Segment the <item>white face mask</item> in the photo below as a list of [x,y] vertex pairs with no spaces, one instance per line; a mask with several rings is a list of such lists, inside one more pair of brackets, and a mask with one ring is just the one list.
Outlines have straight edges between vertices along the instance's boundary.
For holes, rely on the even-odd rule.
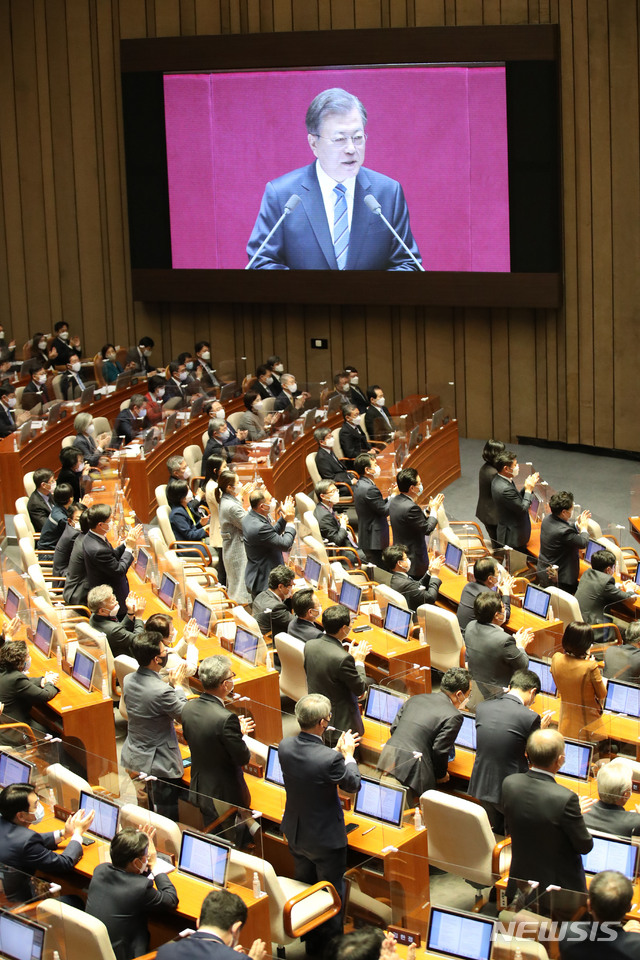
[[46,340],[42,340],[38,342],[38,349],[42,351],[46,350],[47,342]]
[[273,369],[278,374],[282,374],[284,371],[284,367],[282,363],[278,363],[280,364],[275,365]]
[[88,426],[87,431],[88,433],[92,435],[95,433],[95,425],[92,423]]
[[216,412],[216,419],[225,419],[225,412],[224,408],[219,408]]
[[298,387],[296,382],[290,383],[287,388],[291,394],[295,394],[297,391]]
[[30,822],[35,824],[39,823],[44,819],[45,813],[44,809],[40,801],[38,801],[36,808],[33,814],[34,816],[34,820]]
[[3,330],[0,330],[0,340],[4,340],[5,339],[5,335]]
[[184,470],[182,475],[184,480],[189,480],[191,477],[191,470],[189,466],[186,466]]
[[344,392],[348,392],[350,388],[350,383],[346,383],[341,389]]
[[356,375],[351,378],[351,384],[357,386],[359,382],[359,377]]
[[253,410],[259,412],[262,408],[263,404],[261,400],[257,400],[253,405]]
[[374,464],[372,468],[373,470],[373,474],[374,478],[378,478],[379,477],[381,473],[381,469],[379,465],[378,464]]
[[512,469],[512,477],[515,478],[518,476],[519,472],[519,464],[515,464]]
[[411,561],[408,559],[410,558],[406,558],[402,561],[401,561],[399,565],[401,570],[404,572],[408,572],[411,566]]
[[46,382],[47,378],[45,374],[44,374],[42,375],[41,375],[36,378],[36,382],[40,385],[44,385]]
[[189,371],[193,370],[194,365],[193,361],[189,361],[186,363],[186,367],[187,371]]
[[165,395],[165,389],[163,386],[162,388],[158,388],[156,391],[156,396],[159,400],[160,399]]
[[330,449],[333,448],[334,444],[334,437],[330,434],[325,440],[324,442],[326,447]]
[[422,483],[417,484],[417,488],[416,492],[419,497],[423,492],[423,487]]
[[143,419],[147,415],[147,411],[146,407],[144,407],[140,409],[138,416],[139,419]]
[[211,356],[209,350],[202,352],[200,356],[203,361],[209,361]]
[[385,405],[385,399],[383,395],[382,397],[378,397],[375,401],[376,404],[380,407],[384,407]]
[[272,376],[268,376],[266,379],[266,384],[269,386],[273,384],[273,378]]
[[108,361],[112,361],[112,362],[116,360],[116,356],[115,352],[109,352],[106,358]]
[[69,339],[69,332],[67,331],[63,331],[65,332],[60,332],[58,335],[61,340],[66,341]]
[[149,349],[147,348],[142,351],[144,357],[148,358],[150,357],[152,353],[151,349]]
[[17,398],[15,397],[10,397],[8,401],[8,404],[11,409],[15,408],[17,404]]
[[179,380],[182,381],[186,381],[188,377],[188,373],[185,371],[180,373],[179,374]]
[[339,502],[340,498],[339,492],[337,491],[329,495],[328,499],[330,504],[335,504]]
[[81,369],[81,364],[80,362],[76,362],[71,365],[71,370],[76,373],[78,373]]

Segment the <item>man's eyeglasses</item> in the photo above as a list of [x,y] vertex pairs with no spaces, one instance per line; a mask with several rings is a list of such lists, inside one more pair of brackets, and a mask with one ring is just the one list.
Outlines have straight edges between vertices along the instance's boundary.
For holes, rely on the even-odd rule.
[[233,672],[230,673],[230,674],[225,677],[223,682],[236,678],[237,675]]
[[338,149],[346,147],[350,140],[354,148],[358,149],[364,147],[368,134],[363,133],[352,136],[339,136],[331,138],[323,137],[317,134],[313,135],[320,139],[326,139],[334,147]]

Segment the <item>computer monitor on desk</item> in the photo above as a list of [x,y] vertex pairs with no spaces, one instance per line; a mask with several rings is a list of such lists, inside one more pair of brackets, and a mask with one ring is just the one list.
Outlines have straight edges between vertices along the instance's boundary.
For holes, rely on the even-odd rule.
[[528,583],[525,593],[522,606],[523,611],[530,613],[542,619],[546,619],[548,614],[549,607],[551,599],[551,595],[544,590]]
[[158,597],[165,605],[171,609],[174,604],[177,587],[177,582],[170,574],[163,573],[158,593]]
[[540,692],[552,696],[556,696],[556,685],[552,675],[549,663],[537,658],[529,657],[529,665],[528,669],[534,672],[539,676],[541,684]]
[[193,604],[192,615],[198,625],[199,631],[205,636],[209,635],[213,616],[213,612],[212,608],[198,599],[195,599]]
[[0,789],[14,783],[28,783],[30,782],[33,765],[6,752],[0,752]]
[[344,605],[354,614],[358,615],[362,594],[362,589],[347,579],[342,580],[339,598],[339,603]]
[[284,779],[281,768],[277,746],[269,745],[268,750],[267,761],[265,771],[265,781],[282,786],[284,785]]
[[563,766],[559,771],[561,775],[584,782],[588,781],[594,749],[593,745],[569,739],[565,739],[565,762]]
[[495,921],[486,917],[432,905],[430,912],[426,948],[427,952],[456,960],[490,960],[494,937]]
[[463,549],[456,547],[453,543],[448,543],[445,552],[445,565],[456,574],[459,573],[463,555]]
[[54,627],[44,618],[39,616],[37,621],[36,628],[33,637],[33,641],[36,647],[48,658],[50,657],[53,643]]
[[395,719],[397,714],[407,700],[406,696],[378,685],[371,685],[368,689],[364,714],[365,718],[370,719],[391,726]]
[[306,559],[304,571],[304,577],[315,589],[319,586],[322,570],[322,565],[318,560],[310,555],[308,555]]
[[240,627],[237,627],[234,643],[234,653],[249,663],[255,665],[256,661],[259,641],[259,637]]
[[24,599],[13,587],[8,587],[4,607],[4,613],[9,619],[13,619],[18,613],[20,606]]
[[473,716],[464,713],[462,716],[463,721],[455,741],[455,745],[466,749],[475,751],[477,748],[477,740],[475,720]]
[[623,839],[604,834],[593,833],[593,848],[589,853],[581,855],[586,876],[592,876],[604,870],[614,870],[620,872],[633,882],[637,876],[638,858],[639,848],[629,839]]
[[96,796],[92,793],[81,791],[79,801],[79,808],[88,813],[94,810],[94,818],[91,824],[87,829],[88,832],[105,841],[110,842],[115,836],[118,830],[119,808],[116,803]]
[[225,886],[226,882],[230,853],[230,847],[220,841],[206,836],[184,831],[182,837],[178,868],[182,872],[220,888]]
[[586,547],[584,558],[585,562],[591,563],[592,558],[594,553],[602,551],[605,547],[597,541],[590,538]]
[[635,718],[640,718],[640,687],[621,681],[608,680],[607,695],[605,705],[605,710],[618,714],[629,716]]
[[134,568],[135,573],[144,583],[146,579],[148,566],[150,557],[146,550],[143,547],[139,548]]
[[392,603],[388,603],[385,613],[384,624],[384,630],[389,632],[402,639],[407,640],[411,626],[412,614],[410,610],[406,610]]
[[89,655],[79,650],[75,654],[71,677],[86,690],[91,692],[97,661]]
[[42,960],[46,928],[40,924],[9,912],[8,910],[0,909],[0,956],[14,960]]
[[354,808],[355,813],[375,820],[391,827],[401,827],[406,795],[405,788],[392,786],[382,783],[378,780],[362,777],[359,791],[356,796]]

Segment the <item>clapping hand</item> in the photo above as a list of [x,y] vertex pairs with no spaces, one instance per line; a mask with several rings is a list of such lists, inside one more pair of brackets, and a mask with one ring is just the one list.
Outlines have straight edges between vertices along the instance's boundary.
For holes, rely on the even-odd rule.
[[255,731],[255,722],[252,717],[243,716],[239,716],[239,720],[241,731],[243,735],[249,735]]
[[168,681],[171,686],[175,688],[177,686],[182,684],[186,677],[187,664],[183,662],[169,672]]
[[200,634],[198,623],[194,618],[190,618],[186,624],[183,633],[183,639],[188,644],[196,644]]

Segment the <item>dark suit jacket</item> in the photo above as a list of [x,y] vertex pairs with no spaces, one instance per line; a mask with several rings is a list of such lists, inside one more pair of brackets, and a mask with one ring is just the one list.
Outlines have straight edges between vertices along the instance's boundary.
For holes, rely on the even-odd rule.
[[512,481],[496,473],[492,481],[491,491],[496,510],[498,520],[497,538],[500,543],[521,550],[525,548],[531,533],[531,524],[528,510],[532,499],[532,494],[523,489],[519,491]]
[[95,385],[95,381],[85,380],[82,375],[82,370],[77,375],[80,381],[79,384],[75,374],[67,369],[62,375],[60,383],[60,389],[64,400],[72,400],[79,397],[84,389],[89,386]]
[[149,950],[149,932],[147,926],[147,913],[174,910],[178,903],[178,896],[174,886],[168,875],[159,873],[154,881],[149,877],[139,874],[133,874],[117,868],[110,863],[102,863],[95,868],[88,890],[86,912],[105,923],[117,960],[132,960]]
[[[435,788],[437,781],[446,775],[449,754],[462,723],[462,715],[444,692],[411,696],[399,711],[391,727],[391,736],[383,748],[378,764],[378,769],[393,773],[396,779],[420,795],[426,790]],[[413,753],[420,753],[418,758]]]
[[73,440],[73,445],[82,451],[86,463],[88,463],[93,466],[97,465],[100,458],[104,454],[98,448],[94,438],[90,435],[80,434],[76,434]]
[[492,480],[498,474],[494,466],[484,462],[479,471],[479,489],[478,500],[476,510],[476,515],[483,524],[491,526],[496,526],[498,522],[497,510],[492,497]]
[[74,544],[80,533],[78,528],[67,523],[60,538],[55,547],[53,562],[53,574],[56,576],[61,576],[67,573]]
[[56,841],[53,833],[39,833],[21,825],[16,825],[0,816],[0,862],[20,873],[0,868],[5,892],[10,898],[25,900],[32,896],[24,874],[34,875],[39,870],[55,876],[71,871],[76,863],[81,859],[83,852],[82,844],[72,839],[61,853],[55,853]]
[[355,406],[357,406],[360,414],[365,413],[368,405],[368,401],[365,393],[361,389],[359,385],[355,385],[351,383],[349,394],[350,402]]
[[[486,585],[476,582],[470,582],[464,585],[457,610],[457,617],[461,630],[464,635],[468,623],[475,619],[474,608],[474,604],[476,597],[481,593],[492,589]],[[508,622],[510,615],[510,596],[503,595],[502,599],[507,616],[506,622]]]
[[364,550],[383,550],[389,543],[389,531],[387,519],[389,512],[389,500],[384,498],[375,483],[369,477],[360,477],[354,489],[354,502],[358,520],[358,538],[359,546]]
[[365,731],[358,704],[358,698],[366,689],[365,675],[364,670],[357,667],[353,656],[333,637],[323,634],[322,636],[306,641],[304,653],[304,666],[307,679],[308,692],[324,694],[332,703],[332,724],[336,729],[336,733],[329,739],[337,741],[340,732],[350,729],[360,735]]
[[211,798],[246,807],[250,806],[250,796],[242,768],[250,759],[250,750],[243,738],[237,715],[226,709],[217,697],[205,691],[198,697],[187,702],[182,713],[183,732],[191,750],[191,800],[199,806]]
[[482,696],[486,698],[502,693],[502,688],[508,686],[515,671],[528,668],[529,658],[525,651],[517,646],[514,638],[508,634],[500,627],[493,624],[481,624],[474,620],[467,625],[465,632],[465,644],[469,670]]
[[[391,420],[390,412],[386,406],[381,408],[370,403],[364,415],[366,429],[371,440],[377,440],[386,442],[391,439],[393,428],[390,424]],[[383,410],[389,420],[388,422],[380,411]]]
[[609,922],[594,936],[592,923],[588,921],[570,923],[564,936],[559,942],[561,960],[640,960],[640,934],[624,930],[621,925]]
[[55,348],[57,352],[57,356],[54,361],[59,366],[67,364],[71,355],[75,353],[78,357],[82,357],[82,351],[80,346],[74,346],[70,344],[69,340],[63,340],[58,336],[53,339],[49,349]]
[[44,404],[50,402],[53,398],[49,392],[46,384],[41,386],[30,380],[25,387],[22,396],[21,405],[24,410],[31,410],[39,403]]
[[[3,722],[20,722],[29,724],[31,717],[30,711],[32,706],[36,705],[41,707],[56,696],[59,688],[50,683],[40,686],[40,680],[29,677],[14,668],[9,670],[0,671],[0,702],[4,703]],[[2,859],[0,855],[0,863]]]
[[55,504],[42,529],[38,542],[39,549],[46,550],[54,550],[64,531],[68,524],[69,515],[64,507]]
[[626,838],[640,835],[640,814],[632,811],[628,811],[621,807],[599,800],[584,813],[584,821],[590,832],[600,832]]
[[512,858],[509,877],[521,880],[538,880],[541,894],[551,883],[573,891],[586,891],[585,876],[580,855],[591,851],[593,842],[580,811],[578,794],[555,782],[551,776],[534,771],[510,775],[504,782],[502,798],[507,832],[512,838]]
[[158,960],[237,960],[238,953],[226,945],[212,934],[205,931],[197,930],[188,937],[175,941],[170,941],[164,944],[158,949],[157,956]]
[[85,535],[77,531],[69,559],[63,591],[63,597],[66,604],[71,605],[77,604],[86,605],[89,587],[84,557],[84,543]]
[[[293,617],[290,607],[290,601],[286,601],[289,606],[281,601],[271,590],[267,588],[257,595],[252,603],[252,613],[257,622],[263,634],[268,633],[275,637],[278,633],[287,632],[288,626]],[[270,613],[265,612],[268,608],[272,609]]]
[[309,852],[336,849],[346,846],[347,842],[343,811],[339,801],[337,787],[348,793],[355,793],[360,787],[360,774],[356,762],[346,763],[341,754],[323,744],[319,738],[302,730],[296,737],[287,737],[280,742],[278,750],[286,794],[286,804],[281,827],[292,849]]
[[314,512],[314,516],[318,522],[322,538],[332,544],[339,546],[350,546],[349,536],[347,530],[341,526],[333,511],[321,503],[316,506]]
[[417,579],[421,578],[426,572],[428,568],[428,537],[438,524],[436,516],[426,516],[422,508],[407,495],[401,493],[389,500],[389,511],[394,543],[403,544],[407,547],[407,554],[411,561],[410,575]]
[[578,583],[578,587],[575,595],[584,619],[588,623],[600,623],[605,622],[605,608],[613,603],[628,599],[629,595],[624,590],[617,588],[614,576],[590,568],[584,571]]
[[187,380],[183,383],[179,381],[178,382],[172,377],[166,381],[165,388],[165,393],[162,399],[164,403],[177,398],[181,400],[183,404],[188,404],[190,396],[187,385]]
[[640,648],[632,644],[611,645],[604,652],[604,676],[610,679],[618,679],[632,683],[640,684]]
[[502,800],[502,785],[508,775],[528,772],[528,764],[525,754],[526,741],[531,733],[540,727],[540,716],[525,706],[516,695],[506,694],[498,698],[481,702],[477,705],[476,718],[477,749],[468,791],[471,796],[500,805]]
[[105,584],[111,586],[120,605],[121,611],[126,610],[126,598],[129,592],[129,586],[126,574],[133,560],[133,554],[122,545],[115,549],[98,535],[89,530],[83,541],[83,549],[86,578],[89,590],[94,586]]
[[[282,223],[253,265],[253,269],[289,269],[338,270],[335,251],[314,163],[290,172],[267,184],[258,216],[247,247],[247,255],[251,258],[281,215],[290,196],[296,193],[302,202]],[[408,210],[400,184],[384,175],[362,167],[356,179],[346,270],[416,270],[414,263],[379,217],[372,213],[364,203],[364,197],[371,192],[381,205],[383,214],[419,260],[420,255],[410,230]]]
[[14,414],[4,404],[0,402],[0,438],[8,436],[17,429],[17,425]]
[[34,528],[37,532],[41,532],[45,522],[49,516],[53,505],[51,497],[48,503],[38,491],[34,490],[27,500],[27,509]]
[[137,370],[145,373],[154,368],[155,365],[151,363],[151,359],[140,354],[137,346],[133,346],[128,349],[124,363],[125,369],[129,363],[133,362],[136,364]]
[[82,495],[81,482],[82,473],[66,468],[62,468],[59,473],[57,479],[57,484],[67,483],[71,486],[73,491],[74,501],[79,501]]
[[287,522],[281,517],[273,526],[269,519],[249,509],[242,521],[243,538],[247,560],[245,571],[245,585],[255,595],[267,588],[269,572],[276,566],[283,564],[283,553],[290,550],[295,538],[295,527]]
[[208,526],[203,527],[195,522],[193,517],[187,509],[181,505],[176,507],[171,508],[169,516],[172,529],[176,540],[187,541],[201,541],[208,537],[209,533]]
[[324,635],[324,632],[319,624],[296,617],[289,622],[287,629],[288,634],[306,643],[307,641]]
[[321,478],[344,483],[353,484],[353,478],[348,474],[344,465],[337,457],[333,451],[319,446],[316,455],[316,466]]
[[435,604],[438,596],[438,592],[441,581],[438,577],[425,573],[420,582],[403,573],[392,573],[390,584],[391,588],[402,594],[411,610],[416,612],[420,605],[429,603]]
[[589,540],[589,532],[580,533],[574,523],[570,523],[549,513],[542,521],[540,533],[540,550],[538,564],[538,570],[540,582],[545,587],[549,582],[545,572],[551,564],[558,564],[558,583],[571,585],[574,589],[578,582],[579,572],[579,549],[586,547]]
[[132,656],[132,642],[135,635],[144,631],[144,622],[140,619],[131,617],[127,614],[122,621],[93,613],[88,623],[106,636],[113,656],[126,655]]
[[367,452],[372,449],[372,445],[368,441],[364,432],[359,425],[355,425],[345,422],[340,429],[339,436],[340,447],[345,458],[349,459],[351,468],[355,459],[360,453]]
[[[128,444],[133,440],[140,435],[141,431],[139,424],[141,423],[136,419],[128,408],[119,412],[114,425],[111,441],[111,446],[117,449],[124,445]],[[123,443],[121,437],[125,438]]]

